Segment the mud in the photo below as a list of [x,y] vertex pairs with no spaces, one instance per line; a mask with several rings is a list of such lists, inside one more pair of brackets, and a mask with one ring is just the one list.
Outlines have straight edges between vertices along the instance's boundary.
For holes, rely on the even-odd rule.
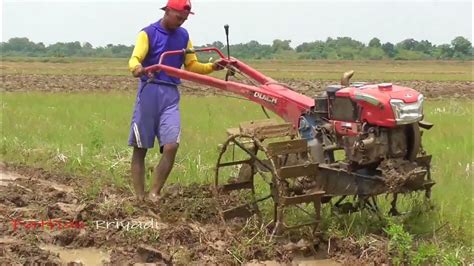
[[362,244],[349,237],[344,239],[338,238],[328,240],[328,252],[329,256],[345,265],[390,265],[390,262],[388,252],[388,242],[384,238],[374,235],[370,235],[367,237],[368,241],[364,244]]
[[61,265],[61,260],[58,254],[53,252],[44,250],[38,247],[37,245],[29,243],[23,241],[13,240],[0,239],[0,265],[47,265],[45,264],[53,265]]
[[[0,164],[2,185],[0,187],[0,236],[0,264],[46,264],[57,265],[71,263],[78,265],[100,264],[111,265],[137,263],[154,263],[162,265],[181,264],[186,265],[191,264],[232,265],[266,261],[297,265],[303,258],[310,261],[327,260],[327,240],[307,238],[307,234],[277,237],[271,236],[269,231],[255,219],[244,221],[237,220],[224,223],[218,218],[218,208],[210,186],[194,185],[188,186],[170,185],[166,187],[162,198],[158,204],[136,202],[130,192],[105,187],[95,199],[87,199],[80,193],[84,177],[70,176],[48,172],[42,169]],[[333,251],[331,256],[343,262],[344,255],[338,257],[339,251]],[[93,262],[83,260],[92,258]]]
[[[33,91],[56,92],[98,91],[132,91],[136,90],[137,84],[135,79],[125,76],[101,76],[79,75],[12,75],[8,74],[6,75],[1,75],[3,90],[8,91]],[[428,98],[474,98],[474,83],[469,81],[448,81],[444,82],[436,81],[391,81],[392,83],[413,88],[423,93]],[[329,80],[318,80],[304,81],[293,79],[283,79],[278,81],[286,84],[298,92],[312,97],[323,91],[326,86],[338,82]],[[194,83],[184,82],[180,89],[183,94],[190,95],[209,95],[222,94],[225,92]],[[372,81],[375,82],[388,82],[386,81]]]
[[389,159],[384,161],[380,164],[379,168],[382,172],[385,179],[385,182],[391,192],[397,192],[399,188],[400,188],[407,184],[410,180],[411,175],[419,170],[423,170],[423,168],[418,166],[417,164],[406,160],[400,159]]

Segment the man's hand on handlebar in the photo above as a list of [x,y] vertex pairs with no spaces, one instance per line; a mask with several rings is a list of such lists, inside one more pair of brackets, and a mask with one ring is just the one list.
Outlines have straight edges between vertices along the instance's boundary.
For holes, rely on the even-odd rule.
[[138,78],[142,76],[148,76],[148,78],[153,78],[153,76],[154,76],[152,72],[147,72],[144,67],[143,67],[140,65],[135,68],[135,69],[132,73],[134,77],[138,77]]
[[214,61],[213,66],[213,70],[217,71],[226,68],[227,66],[235,64],[235,62],[234,60],[230,60],[223,58],[217,59],[219,60]]
[[145,75],[145,68],[144,68],[140,65],[138,66],[133,70],[132,75],[135,77],[142,77],[140,76]]

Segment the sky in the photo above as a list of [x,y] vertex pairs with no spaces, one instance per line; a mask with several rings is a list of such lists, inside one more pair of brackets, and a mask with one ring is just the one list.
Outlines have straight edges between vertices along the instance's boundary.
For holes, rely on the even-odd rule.
[[[449,43],[457,36],[464,36],[472,42],[472,17],[473,7],[471,1],[424,0],[420,1],[367,1],[344,0],[307,1],[283,0],[278,1],[262,0],[194,0],[192,3],[195,14],[190,16],[183,26],[189,31],[191,39],[196,46],[219,41],[225,43],[224,24],[230,24],[230,44],[245,43],[255,39],[260,43],[271,44],[274,39],[290,40],[293,47],[305,42],[345,36],[367,43],[374,37],[378,37],[382,42],[396,43],[408,38],[419,40],[427,40],[435,44]],[[65,0],[61,1],[27,0],[2,0],[2,42],[14,37],[26,37],[33,41],[48,44],[74,41],[89,42],[94,46],[104,46],[108,44],[134,44],[138,32],[144,27],[161,18],[164,12],[159,8],[165,5],[166,0],[133,1],[129,0],[114,1],[108,0]]]

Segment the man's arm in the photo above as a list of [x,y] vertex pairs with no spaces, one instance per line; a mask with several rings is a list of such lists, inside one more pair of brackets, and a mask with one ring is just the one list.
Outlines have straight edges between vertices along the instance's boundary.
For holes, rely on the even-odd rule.
[[138,77],[144,74],[144,69],[141,64],[143,61],[148,52],[149,46],[148,37],[145,31],[140,31],[139,35],[138,35],[134,49],[131,57],[129,60],[128,66],[130,71],[132,72],[133,76]]
[[[197,58],[195,53],[185,54],[185,61],[184,65],[186,70],[197,73],[202,74],[207,74],[211,73],[215,70],[214,67],[214,63],[202,63],[198,62]],[[193,48],[191,40],[189,40],[188,43],[187,47],[188,49],[192,49]]]

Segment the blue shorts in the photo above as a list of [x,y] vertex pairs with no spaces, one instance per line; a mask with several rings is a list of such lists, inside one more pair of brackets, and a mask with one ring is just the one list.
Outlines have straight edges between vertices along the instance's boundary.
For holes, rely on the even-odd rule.
[[148,83],[140,81],[135,104],[131,125],[129,140],[129,146],[148,149],[154,147],[155,136],[158,139],[161,153],[164,145],[169,144],[174,144],[179,143],[181,126],[180,125],[180,117],[179,104],[180,96],[177,87],[170,84],[164,84]]

